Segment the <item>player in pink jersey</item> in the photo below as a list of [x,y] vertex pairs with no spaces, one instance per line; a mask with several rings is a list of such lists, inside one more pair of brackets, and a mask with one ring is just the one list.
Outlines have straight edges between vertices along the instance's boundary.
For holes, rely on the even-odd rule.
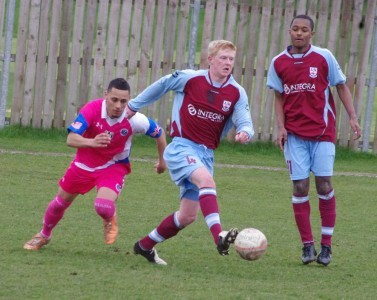
[[117,78],[110,82],[103,99],[99,99],[88,102],[80,111],[73,123],[68,128],[67,144],[71,147],[77,148],[76,155],[66,172],[59,182],[59,188],[56,196],[48,205],[44,217],[42,230],[23,246],[26,250],[38,250],[50,241],[53,229],[63,217],[66,210],[79,194],[85,194],[96,187],[97,193],[94,202],[94,207],[98,215],[103,219],[104,233],[104,240],[106,244],[113,244],[116,240],[118,233],[118,229],[115,204],[123,187],[125,178],[131,171],[129,159],[133,134],[145,134],[155,139],[159,157],[158,161],[154,166],[158,175],[166,170],[166,164],[163,158],[163,152],[166,146],[166,140],[164,132],[154,121],[139,113],[130,120],[127,119],[125,108],[130,98],[130,85],[122,78]]
[[[352,96],[346,84],[346,78],[332,53],[327,49],[316,47],[310,43],[314,33],[314,22],[308,15],[299,15],[293,18],[289,31],[292,45],[274,58],[270,66],[267,79],[267,86],[275,91],[275,110],[278,127],[278,144],[283,151],[293,185],[292,205],[296,222],[303,246],[302,260],[305,265],[316,260],[320,264],[327,266],[331,261],[332,247],[332,237],[335,225],[336,213],[335,195],[331,179],[334,167],[336,135],[336,115],[335,106],[330,87],[335,86],[339,96],[349,116],[351,129],[354,133],[354,139],[360,138],[361,131],[352,102]],[[321,218],[321,251],[317,257],[310,221],[309,186],[309,177],[311,171],[314,175],[316,188],[319,200],[319,210]]]
[[169,91],[175,91],[172,111],[170,135],[173,139],[164,152],[164,157],[172,179],[180,189],[180,205],[179,210],[169,215],[153,230],[134,245],[134,252],[143,256],[150,262],[160,264],[167,264],[159,258],[155,249],[155,245],[175,236],[180,231],[196,220],[199,209],[200,209],[210,230],[214,242],[220,255],[228,255],[230,244],[234,242],[238,232],[236,227],[223,232],[218,207],[216,186],[213,176],[214,150],[219,146],[221,138],[225,136],[231,127],[236,126],[235,141],[244,144],[250,140],[254,133],[246,92],[235,80],[231,74],[233,70],[236,48],[232,42],[221,40],[210,42],[208,49],[208,57],[209,69],[199,70],[181,70],[165,76],[158,80],[129,102],[126,110],[129,117],[141,108],[157,100]]

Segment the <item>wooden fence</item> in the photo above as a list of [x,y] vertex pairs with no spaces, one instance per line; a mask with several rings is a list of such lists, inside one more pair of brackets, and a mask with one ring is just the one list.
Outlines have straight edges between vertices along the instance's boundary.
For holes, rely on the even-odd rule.
[[[16,35],[16,45],[13,81],[13,90],[10,100],[10,123],[43,128],[60,128],[66,126],[72,121],[80,107],[90,99],[101,97],[109,81],[116,77],[125,77],[130,84],[134,96],[161,76],[187,67],[193,0],[21,0],[19,5]],[[375,12],[377,0],[317,0],[201,0],[199,29],[196,45],[197,53],[195,68],[207,68],[207,44],[214,39],[225,39],[233,41],[238,48],[234,72],[235,78],[241,83],[248,93],[257,140],[274,140],[276,136],[273,108],[273,92],[265,88],[266,73],[271,59],[289,44],[288,28],[293,15],[306,13],[315,20],[317,30],[312,43],[332,50],[348,78],[347,83],[354,96],[354,103],[358,116],[362,119],[365,98]],[[338,144],[356,149],[360,143],[352,140],[347,116],[336,97],[338,114]],[[169,123],[171,94],[142,111],[166,127]],[[0,27],[4,22],[5,0],[0,0]],[[377,134],[372,133],[373,149],[377,153]]]

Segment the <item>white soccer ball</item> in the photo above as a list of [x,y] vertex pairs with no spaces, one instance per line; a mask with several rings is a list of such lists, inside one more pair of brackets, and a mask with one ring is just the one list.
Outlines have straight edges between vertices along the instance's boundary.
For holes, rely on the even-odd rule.
[[267,249],[267,239],[265,235],[259,230],[254,228],[246,228],[239,232],[234,242],[235,248],[240,257],[246,260],[256,260],[263,256]]

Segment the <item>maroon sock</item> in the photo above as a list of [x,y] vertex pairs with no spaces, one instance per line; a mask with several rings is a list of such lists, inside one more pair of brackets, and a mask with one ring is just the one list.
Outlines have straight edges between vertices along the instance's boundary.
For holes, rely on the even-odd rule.
[[209,228],[213,237],[215,244],[217,244],[219,234],[222,230],[220,219],[219,210],[217,201],[216,190],[215,188],[202,188],[199,192],[199,196],[200,206],[202,213]]
[[140,246],[145,250],[149,250],[153,248],[157,243],[160,243],[174,236],[181,230],[184,228],[179,223],[177,217],[179,212],[176,212],[166,217],[156,228],[146,236],[139,241]]
[[336,199],[334,193],[334,189],[325,195],[318,195],[319,199],[319,208],[321,219],[321,226],[322,224],[321,231],[322,234],[321,239],[321,244],[331,246],[332,242],[332,237],[335,225],[336,217]]
[[310,215],[310,210],[311,212],[310,205],[308,195],[304,196],[297,196],[293,195],[292,199],[292,203],[296,224],[298,228],[301,238],[302,244],[313,244],[314,242],[313,236],[311,228]]

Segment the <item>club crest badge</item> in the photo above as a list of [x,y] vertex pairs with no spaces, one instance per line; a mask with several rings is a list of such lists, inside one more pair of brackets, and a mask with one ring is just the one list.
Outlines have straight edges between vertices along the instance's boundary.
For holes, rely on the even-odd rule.
[[309,76],[312,78],[317,78],[318,69],[315,67],[310,67],[310,72]]
[[123,128],[123,130],[122,128],[120,132],[121,136],[126,136],[128,134],[128,130],[125,128]]
[[225,112],[229,111],[231,105],[231,101],[225,100],[224,99],[223,104],[222,110]]

